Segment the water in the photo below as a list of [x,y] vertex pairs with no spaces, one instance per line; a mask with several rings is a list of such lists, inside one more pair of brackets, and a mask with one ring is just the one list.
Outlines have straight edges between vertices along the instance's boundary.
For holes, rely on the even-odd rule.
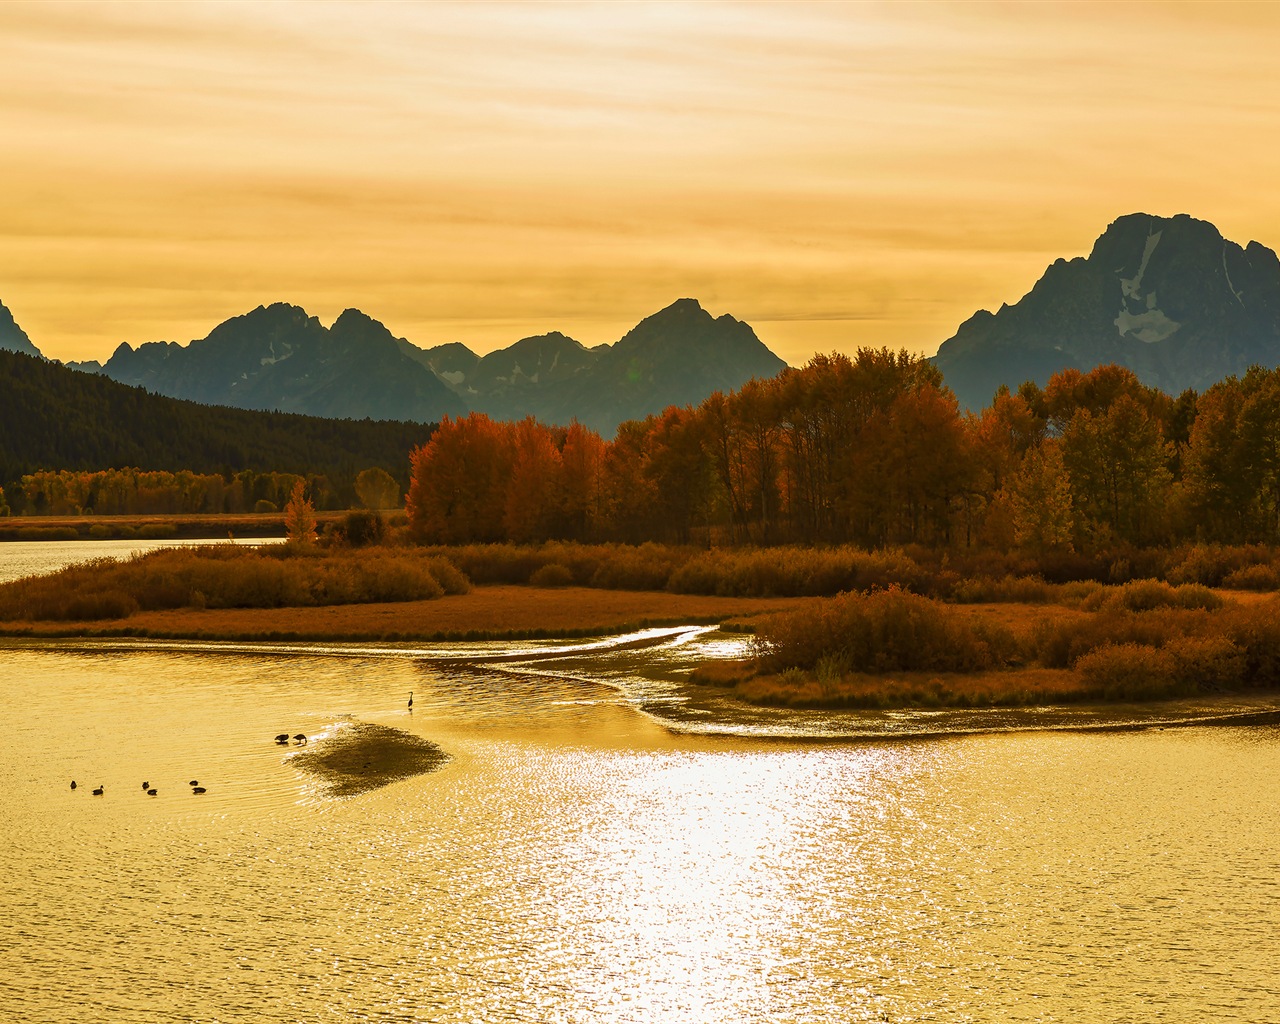
[[[995,731],[925,736],[975,719],[735,711],[719,697],[682,686],[679,669],[705,653],[733,653],[733,638],[695,630],[638,634],[629,645],[248,645],[14,641],[0,645],[0,821],[0,1021],[438,1021],[443,1022],[1278,1021],[1280,1000],[1280,731],[1272,725],[1158,727],[1121,733],[1038,727],[1097,724],[1105,715],[977,719]],[[435,742],[450,758],[435,770],[341,799],[296,762],[356,722]],[[1172,722],[1208,711],[1183,705],[1159,712]],[[281,732],[307,734],[307,746],[274,744]]]
[[[164,548],[229,542],[225,537],[210,540],[192,539],[33,541],[0,542],[0,584],[25,576],[55,571],[66,566],[104,557],[126,559],[134,555]],[[279,539],[248,538],[234,541],[238,545],[249,546],[283,542]]]

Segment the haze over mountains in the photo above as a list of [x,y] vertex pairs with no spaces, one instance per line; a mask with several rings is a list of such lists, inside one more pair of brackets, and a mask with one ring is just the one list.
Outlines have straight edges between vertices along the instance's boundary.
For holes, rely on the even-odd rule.
[[[714,391],[732,391],[753,377],[771,378],[786,366],[744,323],[727,314],[716,318],[687,297],[646,318],[616,343],[589,347],[559,332],[530,337],[483,357],[456,343],[421,349],[358,310],[347,309],[328,329],[299,307],[278,302],[219,324],[206,338],[189,343],[122,344],[106,363],[70,364],[159,394],[217,405],[341,418],[430,422],[476,410],[506,420],[532,415],[549,424],[583,423],[608,437],[622,421],[701,401]],[[934,359],[964,407],[983,409],[1001,384],[1015,388],[1028,379],[1043,384],[1055,371],[1117,363],[1131,368],[1144,383],[1174,394],[1244,373],[1251,364],[1280,364],[1280,261],[1272,250],[1254,241],[1243,247],[1224,238],[1212,224],[1181,214],[1167,219],[1140,213],[1120,217],[1098,238],[1089,256],[1056,260],[1024,298],[993,313],[980,309],[943,343]],[[0,304],[0,348],[39,355],[7,309]]]
[[1140,213],[1118,218],[1097,240],[1089,256],[1056,260],[1022,300],[993,314],[981,309],[941,345],[935,361],[962,404],[976,410],[988,405],[1000,384],[1015,388],[1027,379],[1043,384],[1053,372],[1072,367],[1084,370],[1113,362],[1131,368],[1144,383],[1175,395],[1188,388],[1201,390],[1230,375],[1242,375],[1253,363],[1274,367],[1280,360],[1280,263],[1275,252],[1253,240],[1244,247],[1225,239],[1213,224],[1182,214],[1167,219]]
[[588,348],[559,332],[526,339],[483,357],[456,343],[425,350],[393,335],[384,325],[357,310],[346,310],[328,329],[299,307],[281,303],[259,308],[219,325],[205,338],[185,346],[172,343],[122,344],[105,364],[73,363],[69,365],[167,396],[248,409],[271,409],[330,417],[433,421],[477,410],[503,420],[533,415],[550,424],[567,424],[573,420],[610,435],[620,422],[703,400],[715,390],[733,390],[753,377],[774,377],[786,364],[762,344],[749,326],[727,315],[714,318],[693,299],[682,299],[646,319],[615,344]]

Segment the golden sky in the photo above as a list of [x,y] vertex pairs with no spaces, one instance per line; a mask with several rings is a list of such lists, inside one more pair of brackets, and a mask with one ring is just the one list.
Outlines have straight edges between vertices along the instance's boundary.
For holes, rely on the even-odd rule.
[[1053,258],[1083,254],[1111,220],[1128,212],[1187,213],[1215,222],[1228,238],[1280,247],[1280,7],[1266,4],[804,4],[1,3],[0,20],[0,297],[46,356],[104,360],[120,341],[189,340],[263,302],[293,301],[328,323],[344,308],[357,306],[422,347],[459,340],[481,353],[556,328],[588,344],[614,341],[640,319],[683,295],[749,322],[770,347],[795,365],[817,352],[891,344],[931,354],[969,314],[1021,298]]

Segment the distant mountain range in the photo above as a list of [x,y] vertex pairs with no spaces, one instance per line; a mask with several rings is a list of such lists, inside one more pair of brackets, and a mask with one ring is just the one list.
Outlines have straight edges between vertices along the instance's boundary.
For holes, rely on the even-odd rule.
[[108,361],[69,364],[161,395],[247,409],[274,410],[337,418],[431,421],[476,410],[504,420],[532,415],[551,424],[567,424],[574,419],[610,437],[620,422],[656,413],[671,405],[696,404],[716,390],[734,390],[753,377],[774,377],[786,364],[761,343],[749,326],[727,315],[714,318],[693,299],[682,299],[647,318],[615,344],[588,348],[559,332],[533,337],[482,357],[456,342],[425,350],[393,335],[387,328],[358,310],[347,310],[327,329],[301,308],[281,303],[259,308],[219,325],[206,338],[184,345],[160,342],[133,347],[122,343]]
[[1252,240],[1245,248],[1224,238],[1214,225],[1183,214],[1167,219],[1140,213],[1118,218],[1097,240],[1089,256],[1056,260],[1022,300],[997,312],[979,311],[942,344],[934,361],[963,405],[977,410],[988,405],[1000,384],[1015,388],[1028,379],[1043,384],[1053,372],[1066,368],[1088,369],[1114,362],[1130,368],[1143,382],[1175,395],[1188,388],[1199,390],[1229,376],[1243,374],[1253,363],[1273,367],[1280,363],[1280,263],[1275,252]]
[[[566,424],[574,419],[610,437],[620,422],[703,400],[714,391],[733,391],[752,378],[771,378],[786,366],[745,324],[728,315],[713,317],[693,299],[683,298],[645,319],[615,343],[588,347],[559,332],[530,337],[482,357],[457,342],[423,349],[358,310],[346,310],[328,329],[299,307],[281,303],[259,308],[219,325],[206,338],[184,345],[162,342],[120,346],[104,365],[93,362],[67,364],[160,394],[210,404],[339,418],[430,422],[476,410],[504,420],[532,415],[549,424]],[[1143,382],[1172,394],[1207,387],[1256,363],[1271,367],[1280,363],[1280,258],[1257,241],[1243,247],[1225,239],[1214,225],[1182,214],[1167,219],[1142,213],[1120,217],[1098,238],[1089,256],[1056,260],[1024,298],[993,313],[980,309],[942,344],[934,360],[964,407],[983,409],[1001,384],[1015,388],[1028,379],[1042,384],[1058,370],[1117,363],[1131,368]],[[0,304],[0,348],[39,355],[6,308]]]

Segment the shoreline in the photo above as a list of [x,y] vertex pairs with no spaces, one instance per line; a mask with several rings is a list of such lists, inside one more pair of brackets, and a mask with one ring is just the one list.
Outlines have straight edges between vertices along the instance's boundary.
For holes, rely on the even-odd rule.
[[36,639],[129,637],[172,640],[231,641],[442,641],[542,639],[569,639],[620,634],[650,627],[685,625],[726,625],[737,631],[748,631],[753,620],[775,612],[793,609],[812,598],[739,598],[571,587],[549,589],[510,584],[474,586],[471,592],[418,601],[276,608],[180,609],[137,612],[127,618],[83,621],[17,621],[0,623],[0,637]]

